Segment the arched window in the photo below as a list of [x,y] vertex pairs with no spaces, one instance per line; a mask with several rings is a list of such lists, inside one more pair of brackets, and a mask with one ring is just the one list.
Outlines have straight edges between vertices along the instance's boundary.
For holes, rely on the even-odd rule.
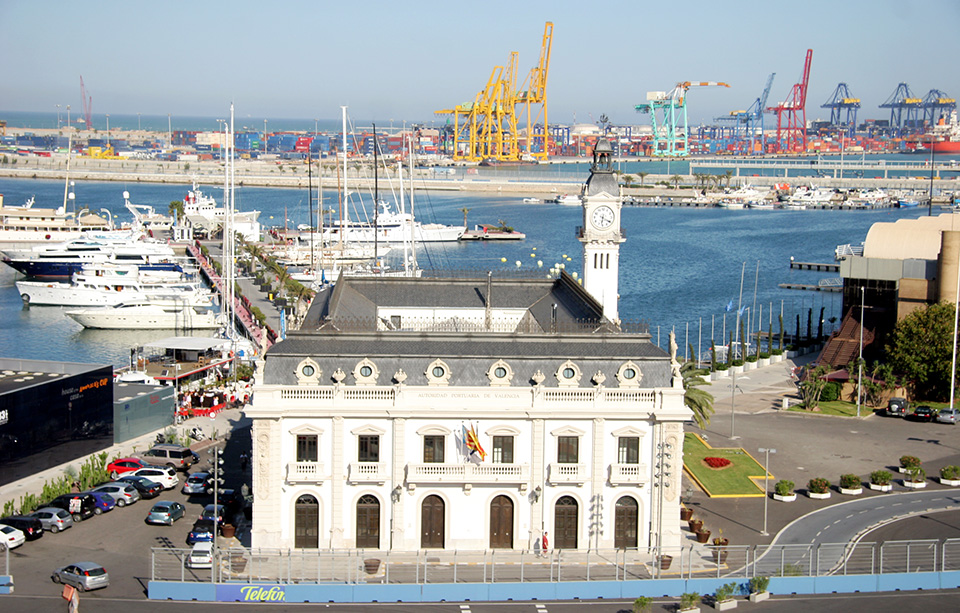
[[357,548],[380,548],[380,502],[374,495],[364,495],[359,500],[357,504],[356,520]]
[[615,508],[615,531],[614,535],[615,545],[616,549],[636,548],[638,545],[638,530],[639,506],[636,500],[630,496],[623,496],[616,501]]
[[313,495],[302,495],[297,500],[295,506],[295,540],[294,547],[299,548],[309,548],[316,549],[319,545],[319,502]]
[[425,549],[432,548],[443,548],[445,532],[444,528],[445,516],[445,505],[443,500],[437,495],[429,495],[423,501],[421,511],[421,548]]
[[498,495],[492,501],[490,507],[490,536],[489,540],[491,549],[512,549],[513,543],[514,503],[508,496],[502,495]]
[[563,496],[557,500],[555,505],[554,528],[555,532],[554,537],[554,547],[557,549],[576,549],[578,545],[578,503],[572,496]]

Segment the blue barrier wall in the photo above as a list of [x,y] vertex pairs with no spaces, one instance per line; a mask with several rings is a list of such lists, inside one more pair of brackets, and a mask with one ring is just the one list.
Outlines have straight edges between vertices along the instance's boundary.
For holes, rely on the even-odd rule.
[[[732,581],[743,587],[747,579],[694,578],[603,582],[515,583],[401,584],[292,584],[288,585],[235,583],[220,584],[150,581],[147,596],[153,600],[187,600],[233,602],[335,602],[339,603],[503,601],[624,599],[633,600],[639,596],[662,597],[677,597],[686,592],[697,592],[704,595],[713,593],[719,587]],[[946,571],[937,573],[922,573],[805,577],[775,577],[770,580],[769,591],[774,594],[814,594],[949,589],[960,587],[960,571]]]

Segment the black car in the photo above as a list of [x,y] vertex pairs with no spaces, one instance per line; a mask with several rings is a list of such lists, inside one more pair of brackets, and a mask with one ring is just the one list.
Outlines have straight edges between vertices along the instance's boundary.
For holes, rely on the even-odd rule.
[[134,487],[140,494],[142,498],[147,499],[155,498],[163,492],[163,486],[145,477],[133,476],[122,476],[116,480],[123,483],[128,483]]
[[44,506],[61,508],[69,512],[73,517],[75,523],[91,517],[95,514],[96,504],[94,497],[89,494],[85,494],[74,493],[59,496]]
[[931,407],[924,405],[920,405],[915,408],[913,412],[909,416],[910,418],[917,421],[924,421],[928,422],[932,421],[935,415],[933,410]]
[[893,397],[888,401],[888,405],[885,411],[886,416],[901,417],[905,416],[909,408],[909,402],[905,399],[901,397]]
[[214,536],[215,524],[214,520],[201,518],[196,520],[190,532],[187,537],[186,542],[189,546],[199,542],[212,541]]
[[19,516],[11,516],[0,519],[0,524],[4,524],[20,530],[24,533],[26,540],[34,540],[43,537],[43,526],[39,519],[33,517]]

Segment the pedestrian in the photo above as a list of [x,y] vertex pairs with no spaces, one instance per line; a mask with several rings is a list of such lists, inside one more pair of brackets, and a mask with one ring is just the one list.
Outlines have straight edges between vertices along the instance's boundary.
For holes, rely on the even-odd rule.
[[240,462],[241,470],[244,471],[246,470],[248,462],[248,456],[245,452],[241,452],[240,458]]
[[541,549],[544,556],[548,555],[549,546],[548,535],[547,531],[544,531],[542,536]]

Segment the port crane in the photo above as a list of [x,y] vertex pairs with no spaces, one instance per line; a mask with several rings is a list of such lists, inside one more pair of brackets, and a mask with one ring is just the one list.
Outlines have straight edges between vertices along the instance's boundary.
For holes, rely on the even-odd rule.
[[[768,77],[764,88],[761,94],[747,110],[739,110],[731,111],[728,115],[715,118],[720,124],[731,124],[733,153],[741,155],[763,153],[766,149],[763,118],[767,100],[776,73],[771,73]],[[757,137],[760,141],[760,147],[755,146]]]
[[651,114],[653,141],[653,155],[661,157],[684,157],[688,155],[688,136],[689,132],[686,99],[687,91],[692,87],[719,86],[729,88],[728,83],[703,81],[697,82],[686,81],[677,83],[675,87],[668,92],[659,91],[647,92],[646,96],[647,102],[634,106],[637,112]]
[[841,82],[827,101],[820,107],[831,111],[830,125],[837,130],[838,134],[843,134],[848,137],[853,137],[856,129],[856,121],[857,111],[861,105],[861,100],[852,96],[846,83]]
[[956,100],[938,89],[931,89],[922,101],[922,105],[923,117],[928,127],[944,124],[949,120],[952,111],[956,110]]
[[[553,23],[547,21],[542,41],[539,62],[531,71],[521,86],[517,88],[518,52],[511,52],[505,65],[494,66],[483,90],[477,93],[473,101],[460,104],[451,109],[437,110],[436,115],[453,115],[453,159],[478,162],[488,160],[508,162],[526,159],[545,159],[548,154],[547,84],[552,43]],[[520,125],[526,122],[522,147],[520,140]]]
[[87,94],[82,76],[80,76],[81,94],[82,106],[86,128],[89,130],[93,129],[92,112],[92,96]]
[[889,124],[893,137],[899,137],[908,132],[912,132],[920,128],[922,105],[922,99],[913,95],[907,83],[900,82],[894,92],[879,108],[891,108],[891,115]]
[[801,81],[794,84],[787,98],[773,107],[769,107],[767,111],[777,114],[777,128],[776,141],[773,146],[773,153],[785,153],[804,152],[807,145],[805,111],[806,100],[813,49],[807,49]]

